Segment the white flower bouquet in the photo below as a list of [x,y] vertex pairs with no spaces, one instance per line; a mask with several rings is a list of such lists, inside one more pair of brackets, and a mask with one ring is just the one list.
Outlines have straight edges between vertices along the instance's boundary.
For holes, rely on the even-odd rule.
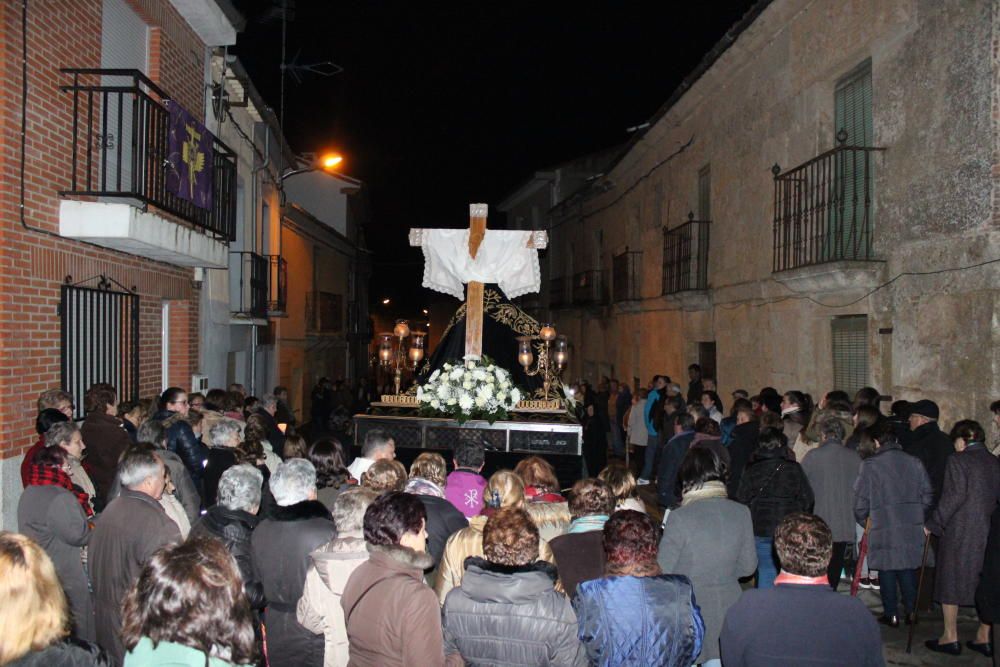
[[506,419],[509,411],[513,409],[522,398],[521,392],[514,384],[508,371],[496,365],[486,357],[481,360],[471,359],[465,362],[446,363],[431,374],[426,383],[418,388],[416,396],[421,405],[421,415],[445,415],[463,423],[471,419],[482,419],[492,423],[500,419]]

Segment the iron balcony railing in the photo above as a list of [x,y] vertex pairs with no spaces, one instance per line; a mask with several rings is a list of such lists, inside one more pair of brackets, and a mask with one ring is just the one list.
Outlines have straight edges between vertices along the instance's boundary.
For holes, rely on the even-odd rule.
[[265,319],[268,315],[269,262],[267,257],[249,251],[230,251],[230,285],[232,313],[237,316]]
[[589,270],[574,274],[572,288],[572,304],[581,306],[602,304],[606,302],[605,296],[602,287],[602,272],[598,270]]
[[783,173],[778,165],[773,166],[774,181],[773,268],[775,272],[834,261],[847,260],[865,261],[874,259],[872,245],[873,220],[872,215],[873,155],[882,148],[847,146],[842,145],[824,153],[801,165]]
[[268,269],[268,285],[267,312],[269,317],[287,317],[287,261],[279,255],[267,255]]
[[60,192],[60,196],[72,196],[132,200],[144,207],[150,205],[176,216],[225,242],[235,240],[237,180],[236,155],[216,137],[212,136],[212,197],[210,207],[203,208],[170,192],[167,187],[169,160],[169,113],[163,102],[172,98],[138,70],[118,69],[85,69],[73,68],[60,71],[72,77],[72,84],[61,86],[60,90],[73,94],[72,117],[71,177],[69,188]]
[[708,269],[710,221],[694,220],[694,213],[689,213],[687,222],[672,229],[664,229],[663,252],[663,279],[662,294],[666,295],[689,290],[705,290],[708,286]]
[[613,299],[615,303],[640,299],[641,251],[626,251],[613,257],[612,267],[613,285]]
[[569,293],[569,280],[565,277],[550,278],[549,285],[549,302],[550,308],[558,308],[563,307],[569,304],[568,291]]

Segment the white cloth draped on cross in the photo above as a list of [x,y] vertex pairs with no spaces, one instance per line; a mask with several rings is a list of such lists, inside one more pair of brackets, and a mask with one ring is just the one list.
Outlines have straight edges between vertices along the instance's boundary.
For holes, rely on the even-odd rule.
[[[545,231],[486,230],[487,204],[470,204],[470,227],[466,229],[410,229],[409,245],[422,247],[425,263],[422,286],[459,298],[467,297],[466,356],[481,357],[482,343],[482,292],[484,283],[496,283],[509,299],[540,290],[540,272],[537,250],[546,248],[548,237]],[[468,296],[464,293],[463,284],[469,284]]]

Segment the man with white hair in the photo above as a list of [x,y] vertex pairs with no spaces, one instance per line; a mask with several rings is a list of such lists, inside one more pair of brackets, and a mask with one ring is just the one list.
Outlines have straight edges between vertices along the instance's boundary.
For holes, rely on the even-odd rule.
[[324,640],[322,635],[315,635],[301,626],[296,619],[296,606],[302,594],[311,552],[332,539],[336,533],[332,519],[324,505],[316,500],[316,472],[312,463],[304,459],[291,459],[281,463],[270,478],[269,486],[277,505],[271,516],[262,520],[252,534],[251,545],[254,567],[262,582],[267,604],[264,619],[267,630],[269,663],[271,667],[322,667],[324,655]]
[[120,635],[122,623],[121,604],[127,592],[134,584],[142,568],[155,551],[167,544],[180,541],[181,536],[176,524],[168,517],[159,502],[165,488],[165,465],[156,454],[145,449],[135,448],[127,451],[118,466],[118,474],[122,487],[121,494],[109,503],[95,527],[90,543],[88,560],[94,592],[95,618],[98,643],[108,652],[113,664],[122,664],[124,649]]
[[278,407],[278,398],[273,394],[266,394],[262,397],[258,406],[255,411],[261,418],[265,426],[267,433],[267,438],[272,447],[275,452],[284,452],[285,435],[279,427],[275,417]]
[[348,472],[356,480],[360,481],[362,475],[377,461],[383,459],[395,460],[395,444],[393,438],[381,429],[374,429],[366,434],[361,456],[357,457],[348,468]]
[[261,504],[263,477],[262,471],[248,464],[241,464],[230,467],[222,473],[217,485],[217,504],[210,507],[192,528],[190,537],[213,537],[221,541],[233,556],[238,566],[244,582],[244,588],[249,602],[254,609],[262,609],[266,603],[262,584],[253,564],[251,549],[251,536],[259,521],[257,514]]

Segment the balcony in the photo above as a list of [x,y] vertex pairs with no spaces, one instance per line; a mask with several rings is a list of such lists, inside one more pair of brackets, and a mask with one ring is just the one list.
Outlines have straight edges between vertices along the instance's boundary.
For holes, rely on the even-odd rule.
[[613,257],[612,265],[613,287],[613,302],[618,303],[640,299],[641,251],[630,251],[626,251]]
[[694,220],[694,213],[689,213],[687,222],[672,229],[664,229],[663,256],[663,276],[662,295],[669,295],[692,290],[706,290],[708,286],[708,265],[710,221],[702,221]]
[[198,124],[187,120],[180,107],[167,108],[172,97],[137,70],[65,69],[61,71],[73,81],[59,89],[72,95],[72,144],[70,148],[70,183],[60,193],[60,234],[140,256],[186,266],[227,268],[227,244],[235,238],[236,210],[236,154]]
[[567,306],[570,302],[568,297],[569,285],[567,278],[563,277],[550,279],[549,284],[549,302],[550,308],[559,308]]
[[287,261],[279,255],[267,255],[268,270],[267,315],[270,318],[287,317]]
[[834,262],[848,263],[876,261],[872,247],[873,220],[872,213],[873,159],[880,148],[845,146],[841,145],[783,174],[777,164],[773,169],[774,177],[773,273]]
[[590,270],[577,273],[573,276],[572,293],[572,304],[575,306],[584,306],[599,305],[607,302],[602,287],[602,275],[600,270]]
[[230,297],[231,310],[233,317],[243,319],[265,320],[268,315],[269,262],[268,258],[253,252],[235,251],[229,253]]

